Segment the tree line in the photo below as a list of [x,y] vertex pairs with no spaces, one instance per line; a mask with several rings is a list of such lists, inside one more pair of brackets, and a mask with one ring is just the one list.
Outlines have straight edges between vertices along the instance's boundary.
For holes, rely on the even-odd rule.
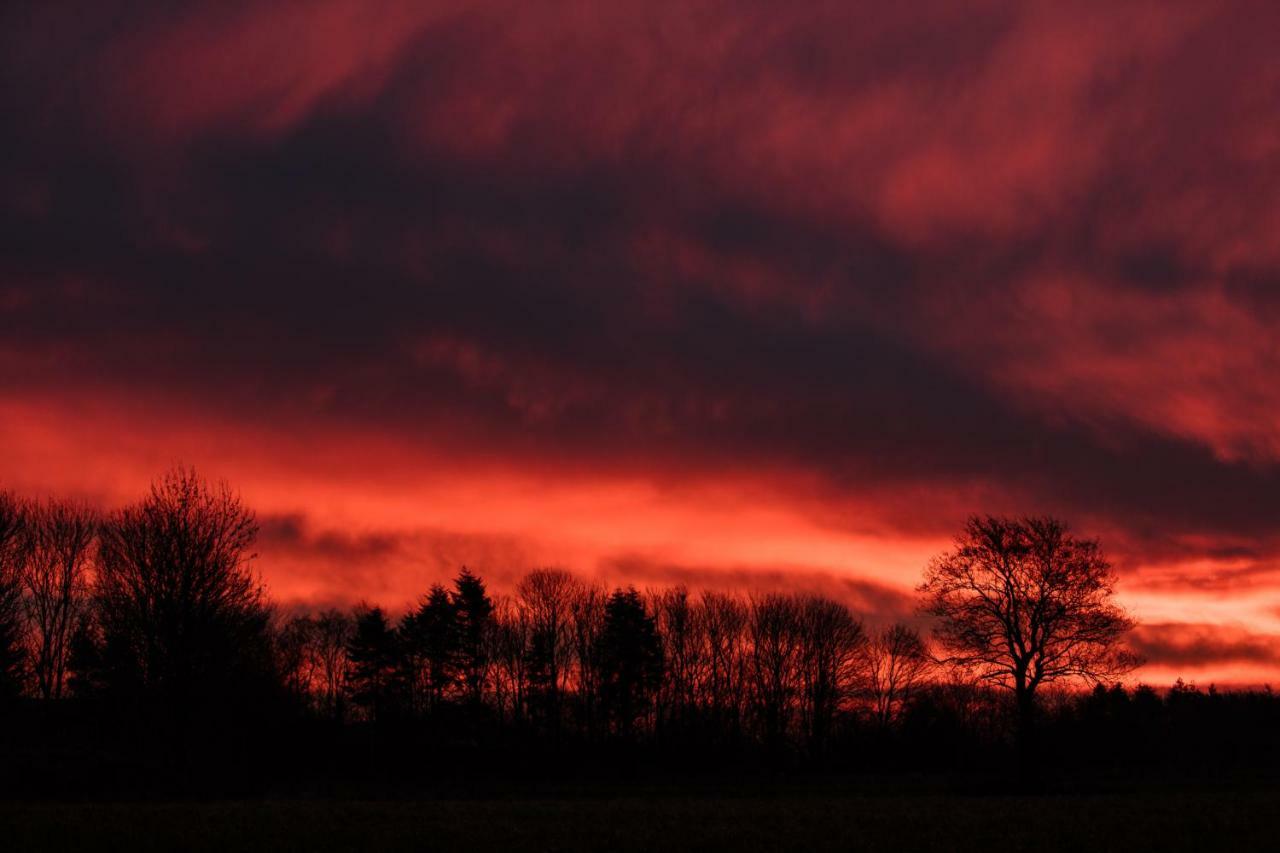
[[694,595],[680,586],[642,594],[632,587],[609,590],[557,569],[535,569],[519,581],[513,596],[490,597],[482,579],[464,568],[448,587],[436,585],[398,621],[377,606],[294,616],[285,622],[280,633],[281,660],[290,690],[315,712],[339,719],[364,720],[431,716],[446,708],[482,710],[499,723],[555,735],[568,728],[590,737],[639,737],[667,731],[697,731],[735,739],[749,735],[771,743],[792,741],[820,750],[840,714],[858,703],[887,725],[930,670],[931,662],[918,632],[903,625],[869,633],[845,605],[820,596],[774,593],[745,596],[709,591]]
[[398,619],[375,605],[288,615],[272,605],[249,565],[256,528],[253,515],[227,487],[207,485],[192,472],[179,470],[158,481],[144,500],[101,518],[86,506],[57,500],[31,504],[0,494],[0,657],[3,694],[51,701],[69,697],[106,697],[160,710],[166,716],[185,716],[224,700],[233,689],[273,686],[310,714],[349,723],[428,718],[457,708],[504,725],[554,736],[572,730],[590,737],[642,737],[674,729],[734,739],[748,736],[820,750],[840,714],[857,704],[887,726],[934,666],[917,630],[902,624],[872,632],[842,603],[816,595],[773,593],[740,595],[675,587],[642,593],[633,587],[608,589],[552,567],[530,571],[509,595],[493,596],[482,578],[464,567],[447,587],[437,583]]
[[919,587],[920,611],[934,626],[928,636],[907,622],[871,627],[841,601],[809,593],[610,589],[553,567],[529,571],[508,594],[493,594],[479,575],[463,567],[448,585],[435,584],[400,616],[376,606],[289,613],[273,605],[251,565],[257,528],[253,513],[228,486],[207,483],[187,469],[160,478],[141,501],[105,515],[69,501],[29,502],[0,492],[0,703],[49,717],[54,706],[98,727],[93,737],[142,740],[183,761],[242,741],[245,730],[341,739],[353,732],[390,732],[438,744],[498,749],[526,743],[574,750],[596,745],[641,744],[821,763],[858,745],[859,752],[936,753],[939,742],[998,752],[1011,742],[1025,769],[1042,753],[1035,734],[1061,730],[1064,706],[1083,721],[1086,693],[1044,694],[1056,684],[1097,687],[1088,702],[1116,701],[1117,679],[1140,663],[1122,645],[1132,620],[1112,602],[1115,577],[1096,541],[1079,538],[1056,519],[974,517],[951,549],[930,562]]

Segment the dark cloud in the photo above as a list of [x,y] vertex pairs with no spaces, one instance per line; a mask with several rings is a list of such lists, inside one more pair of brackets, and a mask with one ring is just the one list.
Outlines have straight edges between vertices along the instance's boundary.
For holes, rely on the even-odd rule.
[[383,563],[390,559],[402,558],[407,547],[403,537],[386,532],[356,534],[343,530],[326,530],[314,531],[302,514],[271,516],[259,520],[259,541],[262,546],[278,554],[298,554],[330,561],[361,564],[371,562]]
[[[555,475],[576,470],[664,482],[751,476],[830,528],[885,526],[907,535],[945,535],[968,510],[1061,512],[1104,539],[1120,564],[1275,559],[1280,508],[1280,397],[1274,382],[1280,139],[1270,118],[1277,84],[1268,7],[1170,10],[1163,4],[907,4],[678,4],[610,4],[609,8],[333,3],[62,5],[6,9],[0,39],[0,145],[0,374],[9,395],[140,396],[200,416],[313,436],[369,428],[452,455]],[[272,519],[263,529],[270,547],[327,564],[369,565],[472,548],[406,543],[399,533],[318,534],[301,517]],[[1248,570],[1196,568],[1159,582],[1185,590],[1226,588]],[[902,604],[856,589],[847,595],[892,610]]]
[[1196,566],[1194,570],[1186,570],[1163,573],[1152,571],[1145,574],[1138,583],[1149,589],[1171,591],[1184,594],[1193,593],[1233,593],[1241,596],[1253,590],[1265,593],[1280,586],[1280,566],[1273,560],[1254,561],[1236,556],[1216,557],[1210,556],[1208,565]]
[[829,596],[848,605],[854,612],[876,624],[898,621],[919,622],[916,599],[908,591],[870,580],[838,576],[818,568],[792,565],[770,569],[759,566],[694,566],[677,564],[638,555],[619,555],[602,561],[595,572],[598,577],[609,583],[629,583],[641,588],[681,585],[695,592],[705,590],[758,594],[781,590]]
[[354,530],[350,527],[318,524],[299,514],[265,516],[260,521],[258,548],[270,562],[272,591],[288,601],[298,596],[297,588],[308,590],[301,598],[347,604],[363,598],[384,601],[392,607],[408,606],[435,583],[447,583],[464,565],[483,575],[498,592],[510,590],[518,577],[539,564],[528,543],[510,535],[470,533],[430,528]]
[[1229,664],[1275,665],[1280,662],[1280,636],[1255,633],[1244,629],[1204,624],[1172,623],[1138,625],[1130,637],[1130,644],[1133,650],[1145,658],[1147,663],[1172,668],[1202,669]]

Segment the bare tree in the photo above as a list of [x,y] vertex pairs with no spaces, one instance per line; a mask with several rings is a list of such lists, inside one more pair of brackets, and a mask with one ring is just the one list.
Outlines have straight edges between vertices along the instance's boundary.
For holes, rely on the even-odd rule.
[[665,671],[657,701],[658,724],[682,728],[687,727],[696,705],[696,694],[703,657],[699,625],[687,589],[681,585],[653,594],[651,607],[654,613],[663,651]]
[[31,650],[32,669],[38,695],[45,700],[61,698],[66,684],[71,637],[86,612],[88,597],[88,575],[98,523],[95,513],[85,505],[55,500],[30,507],[29,547],[21,574]]
[[843,604],[818,596],[807,596],[797,601],[800,639],[798,660],[801,722],[813,754],[820,754],[828,743],[839,706],[852,692],[859,657],[866,640],[861,622]]
[[213,711],[213,703],[243,698],[235,692],[245,679],[262,671],[269,659],[268,615],[264,591],[249,567],[257,527],[253,514],[225,484],[210,487],[191,470],[177,469],[157,481],[144,501],[113,513],[102,526],[94,591],[95,612],[101,631],[110,681],[162,701],[168,708],[167,716]]
[[599,639],[605,623],[605,606],[608,595],[604,588],[595,584],[579,583],[575,588],[570,606],[571,620],[572,645],[575,664],[580,722],[588,737],[597,735],[599,704],[601,689],[601,671],[598,650]]
[[22,602],[22,572],[27,560],[30,541],[28,533],[28,514],[24,505],[8,492],[0,492],[0,700],[16,696],[21,688],[24,676],[26,654],[23,647]]
[[1029,760],[1037,690],[1042,684],[1071,679],[1094,683],[1115,678],[1133,669],[1139,661],[1120,646],[1123,636],[1135,625],[1112,600],[1115,578],[1096,541],[1077,538],[1058,520],[1042,517],[1013,518],[971,518],[953,550],[933,559],[918,590],[923,597],[923,610],[938,620],[935,633],[946,655],[945,661],[972,673],[978,679],[1011,691],[1017,704],[1020,751],[1026,768]]
[[310,615],[299,614],[284,620],[273,633],[277,662],[277,668],[285,689],[297,701],[309,705],[314,701],[318,668],[318,660],[315,654],[316,630],[315,620]]
[[527,668],[530,627],[528,613],[509,596],[500,596],[494,601],[494,629],[490,636],[491,647],[487,656],[495,663],[493,684],[495,703],[499,717],[519,721],[524,719],[527,711],[529,681]]
[[866,650],[866,685],[876,721],[884,728],[891,724],[915,689],[927,676],[933,664],[926,647],[918,632],[906,625],[894,624],[883,629],[871,637]]
[[798,661],[801,650],[801,632],[799,606],[794,597],[776,593],[751,598],[749,606],[748,635],[750,640],[749,667],[756,712],[766,744],[773,748],[780,747],[787,735],[798,688]]
[[313,641],[322,698],[322,706],[326,713],[335,719],[342,719],[342,701],[344,694],[349,664],[347,650],[355,631],[354,620],[349,614],[331,607],[314,617]]
[[746,694],[746,628],[748,621],[748,609],[740,599],[720,592],[704,591],[699,601],[695,619],[703,647],[701,654],[704,660],[698,693],[702,710],[712,725],[712,729],[735,738],[740,734]]
[[528,574],[517,584],[517,596],[529,619],[527,676],[530,689],[536,692],[546,722],[554,729],[559,727],[562,699],[570,669],[572,646],[571,609],[577,582],[570,573],[558,569],[539,569]]

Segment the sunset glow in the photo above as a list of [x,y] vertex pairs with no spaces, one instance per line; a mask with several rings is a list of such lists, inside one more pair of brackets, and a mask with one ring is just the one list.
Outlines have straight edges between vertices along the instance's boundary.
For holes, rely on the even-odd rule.
[[823,4],[787,12],[776,4],[272,2],[191,3],[139,21],[95,3],[54,3],[1,14],[0,311],[0,489],[122,506],[177,463],[233,485],[259,516],[257,572],[285,607],[376,602],[398,611],[466,564],[503,594],[529,569],[553,564],[613,584],[822,591],[849,603],[868,621],[914,620],[920,573],[973,513],[1053,513],[1100,542],[1119,573],[1118,601],[1140,621],[1132,643],[1147,660],[1132,681],[1262,684],[1280,676],[1280,131],[1274,116],[1280,7],[1109,3]]

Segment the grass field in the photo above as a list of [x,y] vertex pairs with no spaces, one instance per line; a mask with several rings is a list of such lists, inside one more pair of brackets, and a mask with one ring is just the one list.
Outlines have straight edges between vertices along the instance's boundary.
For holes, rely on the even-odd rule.
[[1280,833],[1280,792],[1254,790],[1029,797],[997,796],[792,794],[772,796],[637,796],[500,800],[348,801],[302,800],[204,803],[0,804],[0,837],[6,850],[226,851],[355,850],[603,851],[722,850],[962,851],[1273,850]]

